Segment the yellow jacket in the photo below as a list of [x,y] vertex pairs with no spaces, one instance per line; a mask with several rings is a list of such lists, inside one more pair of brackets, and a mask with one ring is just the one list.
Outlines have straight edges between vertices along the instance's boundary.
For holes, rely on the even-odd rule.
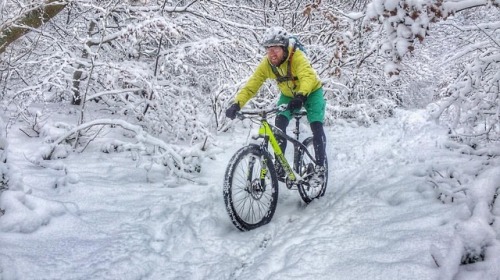
[[[306,96],[312,92],[318,89],[322,86],[321,82],[316,72],[312,67],[309,61],[301,50],[297,48],[293,54],[291,67],[293,76],[299,78],[295,82],[295,90],[293,81],[289,81],[278,83],[278,86],[283,95],[290,97],[299,92]],[[255,96],[262,85],[267,79],[278,79],[272,70],[271,65],[266,55],[257,67],[253,74],[242,89],[238,93],[235,98],[235,102],[242,108],[251,98]],[[292,52],[292,47],[289,47],[289,54],[287,58],[277,69],[281,76],[286,76],[287,74],[290,56]]]

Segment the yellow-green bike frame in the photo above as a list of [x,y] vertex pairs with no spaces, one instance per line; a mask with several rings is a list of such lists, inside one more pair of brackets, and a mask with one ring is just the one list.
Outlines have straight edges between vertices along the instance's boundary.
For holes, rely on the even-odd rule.
[[[305,111],[299,111],[294,113],[294,117],[296,120],[296,125],[293,133],[297,136],[295,138],[288,135],[282,131],[280,129],[269,124],[267,120],[267,114],[273,111],[265,112],[260,111],[259,116],[261,117],[260,122],[260,126],[258,132],[258,136],[253,139],[261,138],[265,139],[261,145],[261,148],[267,150],[269,143],[271,146],[276,158],[283,168],[287,179],[286,184],[289,189],[297,187],[297,184],[301,184],[301,178],[298,178],[296,174],[300,172],[300,167],[301,155],[309,158],[311,162],[317,164],[314,156],[308,151],[306,146],[301,142],[299,140],[299,119],[307,114]],[[276,134],[282,137],[287,141],[292,143],[294,147],[294,168],[290,165],[283,152],[276,138]],[[263,175],[267,174],[267,170],[261,170],[261,179],[264,179]],[[275,110],[279,112],[279,109]]]
[[[260,137],[264,137],[266,145],[268,141],[270,143],[274,153],[279,162],[282,166],[287,175],[289,180],[295,181],[297,179],[295,174],[292,168],[288,162],[273,132],[273,130],[266,119],[261,120],[261,125],[258,132]],[[260,178],[263,179],[263,177]]]

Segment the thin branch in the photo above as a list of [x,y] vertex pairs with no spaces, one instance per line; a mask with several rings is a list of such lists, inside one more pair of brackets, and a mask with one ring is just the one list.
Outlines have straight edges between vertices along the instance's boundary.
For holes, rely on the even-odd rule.
[[496,45],[500,48],[500,44],[493,38],[492,38],[490,34],[489,34],[475,23],[474,23],[478,28],[481,31]]

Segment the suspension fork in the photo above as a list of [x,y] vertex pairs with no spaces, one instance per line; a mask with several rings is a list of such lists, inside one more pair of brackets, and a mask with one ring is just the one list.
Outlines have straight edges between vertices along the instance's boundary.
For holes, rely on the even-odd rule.
[[[246,181],[246,190],[251,194],[254,190],[253,179],[254,171],[254,167],[257,159],[255,157],[251,157],[249,161],[247,172]],[[261,157],[261,167],[259,175],[260,185],[262,191],[265,191],[266,187],[265,179],[268,172],[267,165],[267,160],[265,157]],[[265,148],[261,146],[261,149],[265,149]]]
[[255,164],[256,159],[254,158],[256,157],[251,157],[248,168],[247,173],[247,178],[246,178],[248,186],[251,186],[253,175],[253,168]]

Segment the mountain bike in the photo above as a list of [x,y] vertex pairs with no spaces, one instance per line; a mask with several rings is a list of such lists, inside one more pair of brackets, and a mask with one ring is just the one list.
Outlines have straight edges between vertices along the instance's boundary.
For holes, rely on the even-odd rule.
[[[317,163],[314,155],[313,138],[309,137],[300,142],[300,119],[307,114],[304,110],[294,112],[295,126],[293,131],[294,137],[288,135],[278,128],[268,122],[268,118],[286,109],[286,105],[278,108],[238,112],[237,117],[241,119],[248,119],[259,124],[258,135],[251,137],[261,143],[252,143],[238,150],[231,159],[225,173],[223,193],[226,209],[234,225],[241,231],[248,231],[264,225],[270,222],[276,209],[278,196],[278,177],[275,164],[280,164],[285,173],[284,183],[289,190],[298,190],[303,201],[307,204],[324,195],[327,186],[328,176],[328,167],[326,158],[324,164],[325,170],[323,182],[318,184],[313,180]],[[293,169],[290,165],[276,139],[277,134],[293,145]],[[269,150],[269,145],[272,149],[274,157]]]

